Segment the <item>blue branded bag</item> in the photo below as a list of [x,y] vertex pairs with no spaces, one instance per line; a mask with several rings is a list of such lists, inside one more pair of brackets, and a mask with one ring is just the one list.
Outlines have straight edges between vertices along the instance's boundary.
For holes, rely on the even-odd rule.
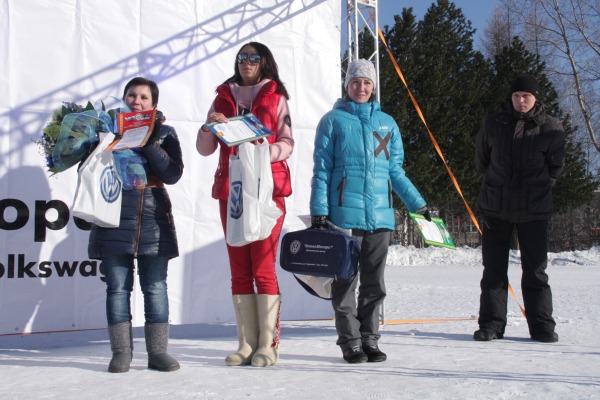
[[358,240],[337,230],[331,229],[319,229],[309,228],[303,230],[287,233],[283,236],[280,251],[280,264],[284,270],[292,273],[303,287],[311,294],[326,299],[331,299],[331,281],[336,280],[347,280],[354,279],[358,271],[358,262],[360,254],[360,244]]

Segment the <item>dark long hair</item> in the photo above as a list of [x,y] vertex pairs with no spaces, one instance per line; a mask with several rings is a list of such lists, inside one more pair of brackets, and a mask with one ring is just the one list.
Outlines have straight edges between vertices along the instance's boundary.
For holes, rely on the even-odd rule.
[[141,77],[137,77],[130,80],[126,85],[124,89],[123,96],[123,100],[125,99],[128,89],[133,86],[145,85],[149,87],[152,97],[152,101],[153,107],[157,107],[159,95],[159,90],[158,85],[154,81]]
[[269,48],[264,44],[257,42],[249,42],[241,46],[241,47],[236,54],[234,65],[234,75],[226,80],[224,83],[230,83],[234,82],[240,84],[242,83],[242,78],[239,72],[237,60],[237,57],[245,46],[253,46],[261,57],[260,62],[261,79],[267,78],[276,82],[278,86],[277,93],[282,94],[285,98],[289,100],[289,95],[282,81],[280,80],[278,72],[278,67],[273,55]]

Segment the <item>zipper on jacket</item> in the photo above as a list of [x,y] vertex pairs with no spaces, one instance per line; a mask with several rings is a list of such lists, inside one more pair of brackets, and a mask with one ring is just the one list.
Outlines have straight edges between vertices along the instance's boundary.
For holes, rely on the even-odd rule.
[[339,189],[339,206],[342,206],[343,204],[343,197],[346,181],[346,177],[344,176],[341,181],[337,188],[338,191]]
[[141,189],[140,192],[140,197],[138,207],[138,214],[136,232],[135,240],[134,245],[134,257],[137,257],[138,250],[139,246],[139,242],[141,231],[141,227],[143,211],[144,199],[145,189]]
[[393,202],[392,187],[391,182],[392,181],[388,180],[388,191],[389,207],[392,208],[393,208]]

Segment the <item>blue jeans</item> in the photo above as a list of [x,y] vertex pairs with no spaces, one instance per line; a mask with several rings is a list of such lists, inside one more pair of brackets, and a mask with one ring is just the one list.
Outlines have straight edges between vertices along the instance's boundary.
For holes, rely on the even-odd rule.
[[[107,287],[106,310],[108,324],[116,324],[132,320],[130,302],[134,279],[134,255],[124,255],[103,258],[102,262],[105,273]],[[164,257],[137,256],[137,263],[139,280],[144,299],[145,322],[150,323],[168,323],[169,311],[166,278],[169,258]]]

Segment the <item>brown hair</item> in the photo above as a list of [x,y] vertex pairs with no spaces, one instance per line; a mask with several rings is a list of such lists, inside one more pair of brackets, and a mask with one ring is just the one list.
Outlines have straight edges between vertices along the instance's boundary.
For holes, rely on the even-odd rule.
[[277,93],[282,94],[285,98],[289,100],[289,95],[282,81],[280,80],[278,72],[278,67],[273,55],[269,48],[264,44],[257,42],[248,42],[241,47],[236,54],[234,65],[234,75],[226,80],[224,83],[230,83],[234,82],[240,84],[242,83],[242,78],[239,72],[237,61],[237,57],[245,46],[251,46],[255,48],[259,56],[260,54],[260,70],[263,78],[267,78],[276,82],[278,86]]
[[141,77],[137,77],[130,80],[126,85],[124,89],[123,96],[123,100],[124,100],[130,87],[142,85],[145,85],[149,87],[152,97],[152,103],[153,107],[156,107],[158,103],[159,92],[158,85],[154,81]]

